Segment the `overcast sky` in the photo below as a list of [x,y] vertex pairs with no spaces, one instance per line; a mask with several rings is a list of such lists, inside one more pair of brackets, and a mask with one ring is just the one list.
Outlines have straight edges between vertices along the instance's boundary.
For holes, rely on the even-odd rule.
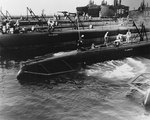
[[[8,10],[11,15],[26,15],[26,7],[28,7],[32,9],[35,13],[35,14],[40,15],[42,10],[43,8],[44,10],[46,15],[57,13],[57,11],[65,11],[74,12],[76,11],[76,7],[80,6],[84,6],[88,4],[89,2],[89,0],[0,0],[0,7],[5,14],[5,11]],[[131,8],[129,9],[137,8],[140,4],[141,1],[143,1],[143,0],[126,0],[122,0],[122,4],[127,5]],[[102,0],[94,0],[94,2],[98,5],[100,5]],[[105,0],[109,3],[107,4],[113,4],[113,0]],[[147,2],[149,2],[149,7],[150,5],[150,0],[145,0]]]

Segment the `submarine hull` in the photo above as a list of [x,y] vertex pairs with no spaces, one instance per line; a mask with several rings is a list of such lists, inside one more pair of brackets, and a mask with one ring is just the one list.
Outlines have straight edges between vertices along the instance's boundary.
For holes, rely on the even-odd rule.
[[125,57],[134,56],[140,56],[146,54],[148,54],[150,51],[150,41],[139,41],[141,42],[131,43],[126,43],[122,45],[118,46],[111,45],[108,47],[99,46],[98,48],[91,49],[83,51],[76,51],[66,52],[60,55],[56,56],[50,56],[42,57],[42,58],[38,60],[34,60],[30,62],[28,62],[21,68],[19,74],[18,72],[17,78],[20,82],[24,82],[29,81],[34,79],[36,82],[36,80],[41,81],[48,79],[58,77],[56,76],[61,75],[79,71],[79,68],[86,67],[83,65],[90,65],[94,63],[100,62],[108,60],[112,60],[121,59]]

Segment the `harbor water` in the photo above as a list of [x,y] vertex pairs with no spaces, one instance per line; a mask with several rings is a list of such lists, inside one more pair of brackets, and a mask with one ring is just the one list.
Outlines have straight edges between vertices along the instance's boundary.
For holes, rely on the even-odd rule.
[[143,57],[131,57],[125,58],[121,60],[115,60],[107,61],[91,65],[82,71],[82,76],[75,78],[71,78],[66,77],[66,79],[80,79],[80,81],[84,81],[79,85],[72,83],[61,83],[57,85],[50,86],[41,84],[39,85],[20,85],[16,78],[17,73],[19,69],[19,62],[12,61],[5,61],[1,63],[0,74],[0,120],[150,120],[150,110],[144,107],[142,103],[142,96],[138,93],[130,98],[126,96],[130,89],[127,83],[130,79],[141,73],[150,72],[150,55]]

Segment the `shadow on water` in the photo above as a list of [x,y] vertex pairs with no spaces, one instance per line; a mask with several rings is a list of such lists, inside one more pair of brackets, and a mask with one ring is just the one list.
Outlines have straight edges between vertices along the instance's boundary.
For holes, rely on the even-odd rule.
[[87,77],[83,74],[79,73],[73,73],[71,74],[59,75],[55,77],[47,79],[42,79],[38,80],[40,79],[35,80],[37,79],[33,80],[29,80],[29,82],[21,82],[19,81],[20,84],[24,86],[34,85],[38,86],[42,86],[45,87],[49,89],[53,89],[54,87],[58,87],[60,85],[69,86],[69,85],[73,86],[77,88],[82,88],[84,84],[84,82],[86,78]]

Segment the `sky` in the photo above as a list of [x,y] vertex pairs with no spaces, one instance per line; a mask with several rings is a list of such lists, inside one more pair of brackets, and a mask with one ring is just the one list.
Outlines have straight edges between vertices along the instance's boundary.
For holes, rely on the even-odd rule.
[[[27,13],[26,7],[28,7],[32,9],[36,15],[40,15],[41,14],[43,9],[45,14],[48,15],[56,14],[58,10],[59,11],[63,11],[76,12],[76,7],[83,6],[87,5],[89,2],[89,0],[0,0],[0,8],[5,14],[6,10],[12,15],[26,15]],[[122,0],[122,4],[125,5],[129,6],[131,10],[136,9],[138,8],[142,0]],[[98,5],[100,5],[102,0],[94,0],[94,3]],[[106,0],[108,4],[112,5],[113,4],[113,0]],[[145,0],[146,4],[148,2],[150,7],[150,0]]]

